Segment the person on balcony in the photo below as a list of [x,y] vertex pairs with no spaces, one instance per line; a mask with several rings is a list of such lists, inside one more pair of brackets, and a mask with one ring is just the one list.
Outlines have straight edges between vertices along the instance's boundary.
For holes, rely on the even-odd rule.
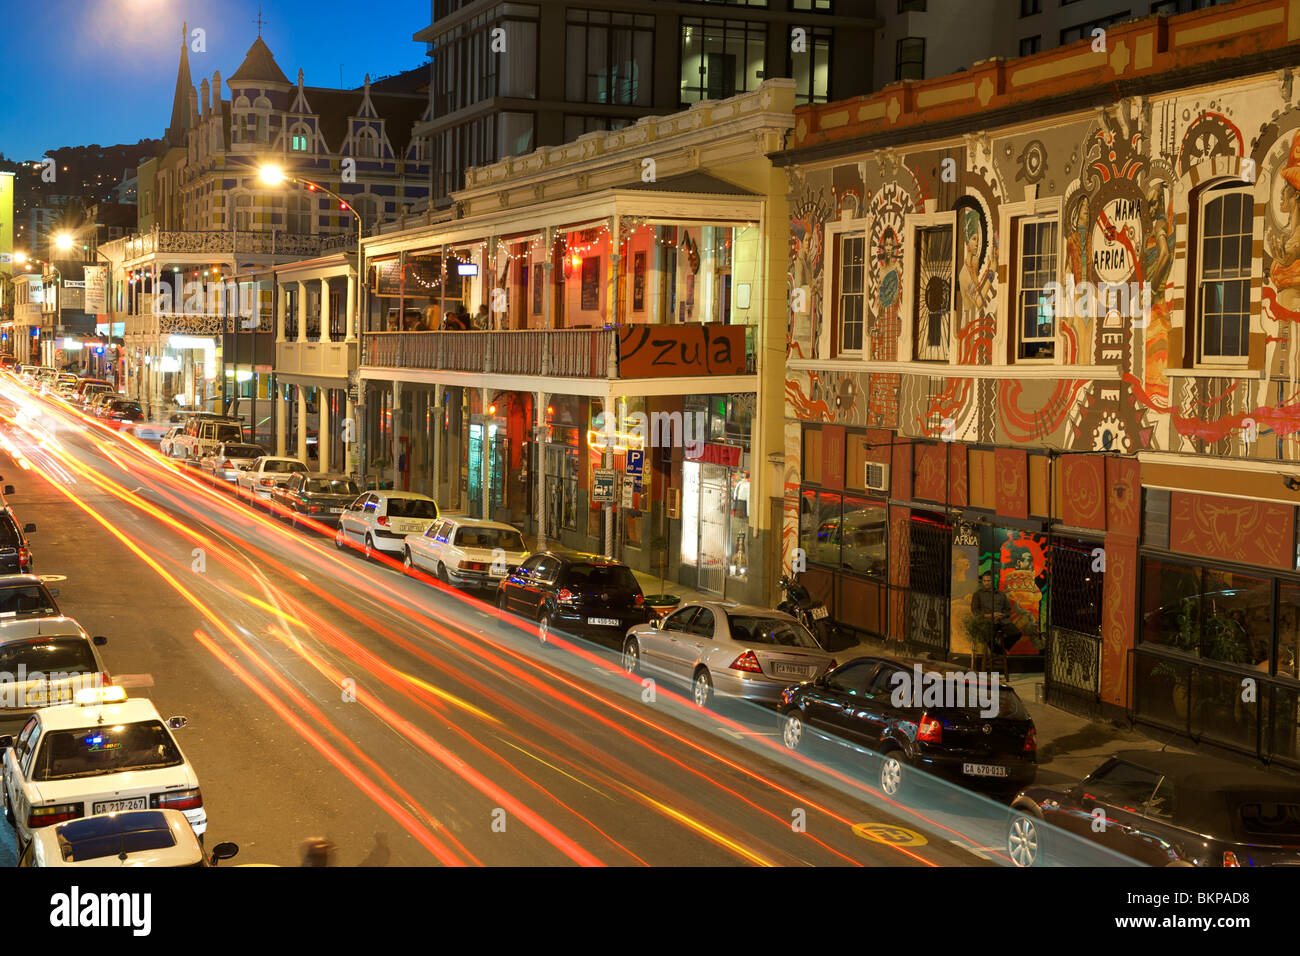
[[472,330],[487,330],[491,328],[491,321],[487,305],[481,303],[473,320]]

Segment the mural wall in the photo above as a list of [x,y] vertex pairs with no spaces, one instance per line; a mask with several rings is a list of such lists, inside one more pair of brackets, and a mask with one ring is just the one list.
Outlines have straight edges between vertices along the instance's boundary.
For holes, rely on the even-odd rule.
[[[789,329],[788,418],[893,429],[903,436],[1126,453],[1152,449],[1295,461],[1300,402],[1293,339],[1300,316],[1300,113],[1290,79],[1268,76],[1213,90],[1120,102],[1096,114],[967,136],[960,147],[939,150],[929,144],[862,154],[831,168],[794,168],[789,285],[808,292],[808,312],[792,314]],[[1253,239],[1248,369],[1166,375],[1196,365],[1188,323],[1189,217],[1203,189],[1237,177],[1254,183],[1254,208],[1246,213]],[[1056,214],[1061,282],[1122,284],[1150,290],[1150,309],[1099,308],[1094,316],[1058,313],[1060,332],[1032,376],[1017,375],[1009,349],[1007,277],[1017,264],[1003,211],[1029,197]],[[838,356],[828,347],[837,303],[829,300],[837,237],[864,238],[864,326],[862,356]],[[916,215],[953,213],[956,246],[948,257],[908,247],[916,235]],[[927,324],[928,314],[951,315],[946,343]],[[1006,375],[962,376],[961,366],[1005,367]],[[917,370],[872,369],[870,363],[910,361]],[[956,167],[952,183],[942,175],[947,159]],[[939,354],[956,362],[913,362]],[[839,360],[816,368],[799,360]],[[1060,374],[1043,373],[1043,364],[1060,366]]]

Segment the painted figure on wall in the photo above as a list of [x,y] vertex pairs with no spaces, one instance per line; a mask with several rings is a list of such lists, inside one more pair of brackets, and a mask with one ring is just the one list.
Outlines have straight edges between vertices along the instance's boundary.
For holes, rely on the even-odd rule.
[[1174,262],[1172,244],[1174,229],[1170,220],[1166,185],[1163,180],[1153,179],[1146,186],[1146,210],[1149,222],[1147,235],[1142,257],[1144,278],[1151,291],[1152,301],[1161,299]]
[[992,277],[991,270],[980,271],[980,259],[982,239],[978,214],[974,210],[964,209],[961,213],[960,227],[962,238],[962,263],[958,276],[959,288],[961,295],[961,324],[965,326],[981,317],[987,309],[989,296],[989,287]]
[[1290,311],[1300,311],[1300,131],[1292,140],[1287,162],[1280,174],[1278,202],[1285,220],[1272,250],[1273,260],[1269,273],[1280,303]]

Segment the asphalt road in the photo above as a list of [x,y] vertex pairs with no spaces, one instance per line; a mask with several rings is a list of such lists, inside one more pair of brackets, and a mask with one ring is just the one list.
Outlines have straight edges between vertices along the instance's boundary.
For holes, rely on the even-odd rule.
[[[702,713],[685,701],[685,689],[657,686],[654,698],[617,668],[614,656],[562,641],[541,647],[534,634],[482,603],[334,547],[332,536],[290,528],[145,448],[4,377],[0,395],[20,406],[16,421],[0,421],[0,470],[17,491],[8,499],[20,521],[39,525],[31,538],[37,572],[61,576],[59,603],[92,633],[109,636],[104,656],[117,681],[154,700],[164,717],[183,713],[190,721],[176,736],[200,778],[209,817],[207,844],[231,839],[241,846],[236,863],[298,864],[302,840],[323,835],[337,845],[335,865],[984,865],[996,859],[999,822],[992,807],[911,813],[844,776],[857,761],[788,755],[780,746],[773,713],[745,707]],[[12,834],[0,833],[0,863],[13,863]]]

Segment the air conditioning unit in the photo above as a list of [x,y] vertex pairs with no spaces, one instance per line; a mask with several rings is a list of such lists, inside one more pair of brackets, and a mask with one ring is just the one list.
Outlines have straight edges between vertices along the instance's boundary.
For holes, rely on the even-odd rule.
[[871,491],[888,491],[890,486],[890,465],[873,462],[867,462],[865,466],[865,487]]

